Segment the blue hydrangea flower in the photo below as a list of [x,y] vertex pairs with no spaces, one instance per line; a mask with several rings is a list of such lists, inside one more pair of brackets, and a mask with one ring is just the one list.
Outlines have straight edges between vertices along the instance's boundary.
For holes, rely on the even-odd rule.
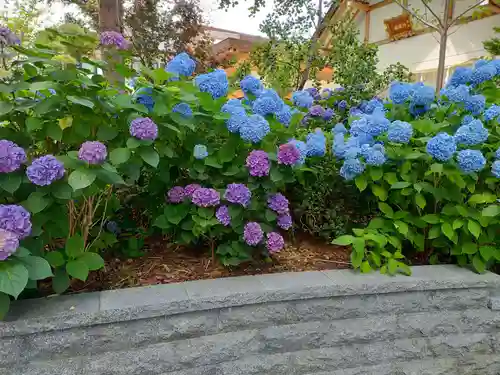
[[298,149],[300,153],[300,157],[299,158],[295,164],[299,166],[304,164],[307,154],[307,146],[305,142],[293,139],[288,142],[292,144]]
[[178,75],[189,76],[193,75],[196,67],[196,62],[186,53],[184,52],[177,55],[171,60],[167,64],[165,70],[170,73],[173,73]]
[[485,107],[486,103],[486,98],[482,95],[474,95],[468,97],[465,102],[465,109],[470,112],[474,115],[476,116],[480,115],[483,111]]
[[471,68],[463,67],[457,67],[453,73],[449,80],[448,85],[455,86],[466,84],[470,81],[472,74],[472,70]]
[[425,85],[421,83],[417,83],[412,86],[410,95],[411,101],[414,104],[418,106],[425,106],[430,104],[434,101],[435,95],[435,91],[433,87]]
[[493,162],[491,170],[492,174],[497,178],[500,178],[500,160],[497,160]]
[[229,86],[227,75],[225,71],[221,69],[218,69],[212,72],[198,75],[195,79],[195,84],[199,88],[201,92],[205,92],[211,94],[212,98],[217,99],[226,96],[228,92]]
[[483,169],[486,164],[486,160],[481,151],[477,150],[472,150],[468,149],[464,150],[458,152],[457,156],[457,160],[459,168],[465,173],[470,173],[477,172]]
[[263,89],[264,88],[262,82],[257,78],[251,75],[246,75],[240,82],[240,87],[245,94],[249,94],[258,95]]
[[494,104],[492,105],[484,111],[484,120],[487,121],[494,120],[495,118],[499,118],[500,121],[500,106],[498,105]]
[[236,99],[229,99],[222,107],[220,112],[232,114],[246,114],[246,111],[242,104],[240,100]]
[[323,120],[328,121],[330,121],[333,117],[335,115],[335,111],[331,108],[327,108],[324,112],[322,116]]
[[342,123],[337,123],[332,130],[332,133],[335,134],[345,134],[347,133],[347,129],[345,127]]
[[489,61],[484,59],[480,59],[476,61],[474,65],[474,69],[480,68],[481,67],[489,63]]
[[395,143],[399,143],[408,144],[413,134],[413,128],[411,124],[407,122],[396,120],[391,123],[388,130],[388,140]]
[[486,81],[493,79],[496,74],[496,67],[492,64],[488,62],[486,62],[486,63],[474,69],[471,76],[470,81],[472,85],[478,85]]
[[246,114],[245,110],[241,113],[237,113],[231,114],[230,118],[226,120],[226,126],[228,130],[232,133],[237,133],[239,132],[241,127],[248,122],[249,118]]
[[337,158],[342,159],[344,158],[346,150],[347,150],[344,133],[336,133],[338,134],[334,134],[334,139],[332,145],[332,152]]
[[466,124],[460,126],[457,130],[455,134],[455,140],[457,144],[471,146],[480,144],[487,140],[489,134],[488,129],[484,127],[482,122],[479,120],[474,120]]
[[325,88],[321,91],[320,95],[322,99],[327,99],[331,97],[333,92],[332,91],[330,88]]
[[443,94],[447,97],[450,102],[455,103],[464,103],[470,96],[470,87],[466,85],[457,85],[459,86],[447,88],[443,90]]
[[363,173],[365,169],[365,165],[358,159],[356,158],[352,158],[344,161],[339,173],[341,177],[343,177],[346,181],[352,180]]
[[435,136],[429,140],[426,147],[427,153],[435,159],[443,162],[448,160],[452,158],[457,149],[454,137],[453,137],[446,133],[440,133]]
[[173,107],[172,112],[177,113],[178,113],[184,117],[186,118],[190,118],[193,117],[193,113],[191,107],[186,103],[178,103]]
[[475,118],[471,115],[465,115],[462,120],[461,123],[461,125],[469,124],[471,122],[475,120]]
[[276,98],[270,95],[262,96],[258,97],[253,103],[252,108],[253,113],[265,116],[269,114],[274,114],[280,112],[284,104],[280,97]]
[[500,147],[496,150],[495,154],[495,158],[497,159],[500,159]]
[[248,117],[248,120],[241,124],[239,131],[242,139],[247,142],[258,143],[270,132],[270,128],[269,124],[265,118],[257,114]]
[[193,155],[196,159],[201,160],[207,157],[208,155],[208,151],[206,146],[204,145],[198,144],[194,146]]
[[430,104],[422,105],[416,105],[415,103],[411,102],[409,107],[409,111],[412,116],[417,117],[422,115],[429,111],[431,107]]
[[313,133],[309,133],[306,138],[307,156],[309,157],[320,156],[324,156],[326,152],[326,138],[321,129],[316,129]]
[[377,112],[371,115],[364,115],[359,119],[352,122],[350,132],[352,135],[356,136],[360,135],[364,133],[373,136],[377,136],[387,131],[391,122],[382,114]]
[[397,82],[398,81],[391,83],[389,90],[389,97],[392,101],[393,103],[397,104],[401,104],[405,102],[405,101],[409,99],[411,90],[411,85],[407,83]]
[[282,107],[275,115],[276,120],[287,127],[288,127],[291,121],[293,114],[290,107],[287,105],[283,105]]
[[[385,154],[385,150],[384,146],[379,144],[375,144],[367,149],[364,153],[364,155],[365,161],[367,165],[376,166],[380,166],[384,164],[387,159]],[[366,146],[368,145],[362,145],[364,146],[362,147]]]
[[309,108],[313,105],[314,99],[310,94],[309,92],[305,91],[297,91],[292,94],[292,101],[294,105],[305,108]]
[[496,75],[500,75],[500,59],[495,59],[490,62],[491,65],[495,67],[496,71]]
[[345,110],[347,108],[348,104],[345,100],[340,100],[342,101],[338,102],[337,106],[339,110]]
[[152,95],[152,88],[147,87],[143,87],[136,91],[135,94],[136,102],[145,106],[150,111],[152,111],[155,103],[154,100],[151,95]]
[[375,111],[384,112],[385,110],[383,102],[378,98],[374,98],[369,101],[366,101],[361,104],[361,109],[364,113],[369,114],[373,114]]
[[319,100],[321,98],[318,89],[314,87],[310,87],[312,88],[306,88],[304,91],[308,92],[315,100]]

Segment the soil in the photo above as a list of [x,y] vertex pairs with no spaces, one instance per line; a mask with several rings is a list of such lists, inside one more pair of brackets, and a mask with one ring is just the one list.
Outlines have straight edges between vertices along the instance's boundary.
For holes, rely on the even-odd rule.
[[270,262],[263,261],[244,264],[237,267],[228,268],[218,263],[214,264],[211,255],[207,252],[168,244],[164,239],[151,239],[148,244],[149,251],[143,257],[132,259],[121,259],[112,257],[106,260],[105,268],[98,272],[93,272],[85,283],[77,280],[73,281],[70,292],[84,292],[180,282],[191,280],[209,279],[245,275],[316,270],[341,269],[350,268],[350,249],[329,244],[305,235],[301,235],[293,241],[289,241],[284,250],[274,255]]

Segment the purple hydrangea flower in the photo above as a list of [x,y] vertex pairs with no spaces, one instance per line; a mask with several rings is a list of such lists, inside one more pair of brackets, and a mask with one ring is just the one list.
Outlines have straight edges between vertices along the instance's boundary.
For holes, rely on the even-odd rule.
[[333,117],[335,115],[335,111],[331,108],[327,108],[324,112],[322,116],[323,120],[328,121],[330,121]]
[[184,189],[185,196],[190,199],[191,199],[194,192],[199,188],[201,188],[201,185],[197,184],[188,184]]
[[141,140],[155,140],[158,136],[158,127],[150,118],[146,117],[141,117],[133,120],[130,125],[129,129],[132,136]]
[[200,207],[209,207],[216,206],[220,204],[220,194],[215,189],[209,188],[197,188],[192,195],[192,202],[196,205]]
[[182,203],[186,195],[185,190],[183,187],[179,186],[175,186],[169,190],[167,194],[168,198],[168,201],[174,203]]
[[20,40],[8,27],[4,26],[0,27],[0,44],[1,44],[9,46],[16,45],[20,45],[21,41]]
[[228,207],[224,205],[218,208],[215,215],[217,219],[221,224],[225,226],[229,226],[231,223],[231,219]]
[[325,111],[325,109],[320,105],[315,105],[309,108],[309,114],[314,117],[321,117],[324,115]]
[[348,104],[346,100],[341,100],[337,105],[338,109],[341,110],[345,110],[347,108]]
[[52,155],[47,155],[33,160],[32,164],[28,167],[26,173],[28,178],[33,184],[41,186],[45,186],[49,185],[56,180],[61,179],[64,175],[65,172],[64,165]]
[[289,202],[287,198],[282,194],[281,193],[277,193],[272,195],[268,198],[268,207],[280,215],[283,215],[289,213]]
[[128,49],[129,45],[129,43],[124,37],[121,33],[114,31],[103,31],[100,36],[100,41],[101,45],[106,46],[114,46],[118,49],[123,50]]
[[258,223],[254,222],[250,222],[246,224],[244,228],[244,232],[243,236],[246,243],[251,246],[255,246],[259,244],[262,240],[263,238],[263,234],[264,234],[261,227]]
[[6,140],[0,140],[0,173],[9,173],[14,171],[20,168],[21,164],[27,160],[26,155],[23,149],[16,144],[10,141]]
[[270,164],[269,160],[268,155],[265,151],[259,150],[252,150],[249,154],[246,159],[246,166],[249,170],[249,175],[257,177],[261,177],[269,175],[270,169]]
[[280,164],[289,165],[293,165],[297,163],[301,156],[301,152],[300,151],[295,145],[290,143],[288,143],[280,145],[277,156],[278,162]]
[[285,230],[289,230],[292,226],[292,218],[290,214],[288,213],[286,213],[282,215],[279,215],[277,219],[277,223],[279,227]]
[[330,88],[325,88],[321,91],[320,95],[322,99],[327,99],[331,97],[333,92],[332,91]]
[[228,184],[226,190],[224,194],[224,199],[232,203],[239,204],[245,207],[250,203],[251,193],[249,189],[243,184],[235,183],[231,183],[233,184]]
[[0,229],[2,229],[13,233],[21,239],[25,238],[31,234],[32,226],[30,219],[30,215],[28,211],[21,206],[17,205],[0,205]]
[[266,246],[270,254],[276,253],[282,250],[283,249],[285,244],[284,239],[279,233],[275,232],[267,233],[267,237]]
[[103,163],[107,156],[107,151],[106,146],[102,143],[98,141],[85,141],[81,146],[79,150],[78,157],[79,159],[87,162],[90,164],[99,164]]
[[14,254],[19,246],[19,238],[13,233],[9,231],[3,230],[5,229],[0,229],[0,261],[6,260],[10,255]]

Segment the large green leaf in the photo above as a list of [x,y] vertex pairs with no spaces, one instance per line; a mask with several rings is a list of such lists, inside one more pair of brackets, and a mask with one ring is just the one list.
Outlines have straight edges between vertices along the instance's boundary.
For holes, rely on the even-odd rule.
[[29,196],[27,200],[23,202],[23,204],[31,213],[36,214],[42,211],[51,203],[52,199],[46,197],[43,193],[39,192],[34,192],[29,195]]
[[69,275],[82,281],[84,281],[87,279],[89,272],[89,268],[86,263],[82,260],[78,259],[79,260],[74,260],[67,263],[66,266],[66,270]]
[[69,96],[65,97],[71,102],[77,104],[90,108],[92,108],[94,107],[94,103],[90,100],[85,98],[74,96]]
[[29,256],[21,259],[20,261],[24,264],[28,271],[29,275],[29,279],[34,280],[42,280],[47,278],[53,276],[51,268],[47,260],[37,256]]
[[53,252],[49,252],[44,255],[46,260],[47,260],[52,267],[59,267],[63,265],[64,265],[65,261],[64,257],[61,252],[57,251],[51,251]]
[[15,192],[19,187],[21,185],[22,179],[21,175],[17,173],[3,173],[1,174],[0,175],[0,187],[4,190],[11,194]]
[[0,292],[0,320],[3,320],[7,314],[9,310],[10,306],[10,298],[7,294],[3,293]]
[[157,152],[152,148],[141,148],[139,152],[139,154],[144,161],[148,164],[155,168],[158,166],[159,162],[159,156]]
[[8,113],[13,110],[14,106],[10,103],[5,101],[0,101],[0,116]]
[[477,238],[481,235],[481,228],[480,224],[473,220],[469,220],[468,222],[468,226],[467,227],[473,236]]
[[69,184],[74,190],[83,189],[89,186],[94,182],[96,178],[96,174],[91,171],[92,170],[86,169],[80,169],[72,172],[67,180]]
[[333,244],[341,246],[345,246],[350,245],[353,243],[355,237],[354,237],[350,235],[343,235],[333,240],[332,243]]
[[77,259],[80,260],[84,262],[91,271],[98,270],[104,267],[104,261],[102,257],[99,254],[91,252],[85,252],[82,256]]
[[130,149],[126,148],[119,148],[112,150],[110,153],[110,161],[115,165],[123,164],[124,163],[128,161],[131,155]]
[[84,252],[85,248],[85,244],[84,240],[79,234],[75,234],[75,235],[69,238],[66,242],[65,251],[68,257],[71,258],[77,258],[81,256]]
[[29,274],[27,268],[21,263],[17,261],[10,260],[0,262],[0,292],[2,292],[17,298],[19,295],[25,288],[28,282]]
[[61,294],[67,290],[70,285],[70,280],[68,275],[66,271],[62,269],[56,271],[53,279],[52,280],[52,285],[53,289],[57,294]]
[[484,216],[491,217],[496,216],[500,214],[500,206],[498,205],[489,205],[489,206],[483,209],[482,214]]

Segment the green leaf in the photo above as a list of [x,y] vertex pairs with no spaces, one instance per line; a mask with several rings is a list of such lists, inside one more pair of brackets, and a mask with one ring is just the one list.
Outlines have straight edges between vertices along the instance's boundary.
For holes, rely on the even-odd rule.
[[381,179],[383,175],[383,170],[380,168],[374,168],[370,169],[370,177],[371,177],[373,181],[377,181]]
[[428,234],[427,238],[430,239],[438,238],[440,236],[441,232],[441,227],[437,226],[439,225],[436,225],[432,226],[428,233]]
[[395,222],[394,220],[394,225],[398,231],[402,234],[406,236],[407,235],[409,230],[408,226],[405,222],[397,220]]
[[62,183],[53,184],[53,187],[51,191],[52,195],[56,198],[64,200],[70,200],[72,196],[73,190],[66,182]]
[[390,258],[387,265],[388,267],[388,271],[390,275],[394,275],[397,273],[398,265],[398,261],[392,258]]
[[0,101],[0,116],[3,115],[4,115],[12,111],[14,107],[12,104],[5,101]]
[[112,140],[117,137],[118,133],[119,134],[117,130],[109,126],[103,126],[101,125],[98,130],[97,134],[97,138],[102,141],[108,141]]
[[343,235],[333,240],[332,243],[333,244],[341,246],[345,246],[350,245],[353,243],[355,237],[354,237],[350,235]]
[[373,194],[376,196],[382,201],[384,201],[387,199],[388,195],[387,190],[383,188],[384,187],[378,185],[372,184],[371,186]]
[[159,162],[159,156],[157,152],[152,148],[141,148],[139,152],[139,154],[144,161],[148,164],[155,168],[158,166]]
[[453,229],[455,230],[460,228],[465,224],[464,220],[460,219],[455,219],[453,223]]
[[441,229],[443,233],[448,239],[452,240],[455,234],[455,233],[450,223],[446,222],[444,222],[441,227]]
[[351,263],[353,267],[354,268],[356,269],[360,267],[363,261],[364,255],[359,253],[355,251],[352,251],[351,254]]
[[378,267],[382,266],[381,265],[381,258],[379,254],[373,251],[371,251],[369,256],[373,263]]
[[50,138],[57,141],[61,141],[63,132],[61,128],[55,123],[49,123],[46,128],[46,135]]
[[471,254],[476,254],[478,250],[477,244],[476,244],[472,242],[468,242],[462,245],[462,253],[464,254],[468,254],[473,255]]
[[482,257],[486,262],[490,260],[490,259],[494,257],[497,251],[495,247],[491,246],[480,246],[479,251]]
[[0,321],[4,319],[8,312],[10,307],[10,298],[7,294],[3,293],[0,293]]
[[283,176],[279,170],[278,168],[272,168],[270,174],[270,178],[273,183],[276,183],[282,181],[283,177]]
[[70,284],[70,280],[68,275],[66,271],[62,269],[56,271],[54,276],[52,280],[52,285],[53,289],[57,294],[61,294],[67,290],[69,288]]
[[74,260],[67,263],[66,266],[66,270],[69,275],[82,281],[84,281],[87,279],[89,272],[89,268],[83,260],[79,259],[78,260]]
[[68,182],[71,187],[75,190],[83,189],[89,186],[94,182],[96,178],[96,174],[91,171],[92,170],[86,169],[80,169],[74,171],[69,175]]
[[234,144],[230,142],[226,142],[221,148],[218,153],[219,160],[224,163],[224,162],[228,162],[234,159],[236,155],[235,148]]
[[65,250],[66,254],[69,258],[77,258],[83,254],[85,249],[85,245],[84,240],[79,234],[75,234],[75,235],[69,238],[66,242]]
[[439,174],[443,172],[443,164],[437,163],[435,163],[431,165],[430,170],[433,173],[437,173]]
[[28,198],[23,204],[31,213],[36,214],[42,211],[51,203],[51,199],[50,198],[46,198],[43,193],[38,192],[34,192],[30,194]]
[[27,118],[25,123],[27,131],[29,132],[33,132],[37,130],[39,130],[43,128],[43,121],[39,118],[34,117],[31,117]]
[[271,222],[275,221],[277,217],[276,213],[268,209],[266,209],[265,213],[265,217],[267,221]]
[[363,261],[363,263],[361,265],[360,269],[362,273],[368,273],[372,271],[372,270],[371,266],[368,261]]
[[205,208],[201,207],[197,209],[198,215],[203,218],[208,219],[214,217],[214,209],[212,208]]
[[98,254],[93,252],[86,252],[77,259],[80,260],[84,262],[87,266],[89,270],[93,271],[98,270],[104,267],[104,261],[102,257]]
[[29,274],[27,268],[23,264],[11,260],[0,262],[0,292],[2,292],[12,296],[17,299],[19,295],[25,288],[28,282],[29,278]]
[[47,278],[53,276],[51,268],[49,263],[43,258],[36,256],[29,256],[21,259],[21,261],[27,269],[29,274],[29,279],[34,280],[42,280]]
[[491,217],[496,216],[500,214],[500,206],[498,205],[489,205],[489,206],[483,209],[482,212],[482,216]]
[[384,180],[391,185],[392,185],[398,182],[398,179],[396,174],[392,172],[389,172],[384,174]]
[[222,167],[222,166],[217,160],[214,156],[210,156],[204,159],[204,164],[211,167],[219,169],[223,168]]
[[65,261],[64,256],[58,251],[53,251],[45,254],[44,256],[51,266],[55,268],[64,265]]
[[126,148],[119,148],[112,150],[110,153],[110,160],[112,164],[117,165],[122,164],[128,161],[131,155],[130,149]]
[[472,235],[478,239],[481,234],[481,226],[477,222],[473,220],[469,220],[468,223],[468,228]]
[[392,208],[387,204],[383,202],[379,202],[378,206],[379,206],[380,211],[381,211],[389,218],[393,218],[394,214],[394,212]]
[[440,221],[440,219],[438,215],[432,214],[427,214],[429,215],[425,215],[422,217],[420,218],[425,222],[426,222],[430,224],[438,224]]
[[0,187],[4,190],[11,194],[12,194],[20,187],[22,180],[22,178],[20,174],[16,173],[3,173],[1,174],[0,175]]
[[23,258],[27,257],[31,255],[31,252],[27,249],[23,247],[18,247],[14,255],[19,258]]
[[368,184],[367,180],[365,175],[360,175],[355,179],[355,183],[359,191],[364,191],[366,188]]
[[65,98],[71,102],[77,104],[90,108],[92,108],[94,107],[94,103],[91,101],[87,99],[81,97],[73,96],[68,96]]
[[473,257],[472,264],[475,270],[479,273],[483,273],[486,271],[485,264],[482,259],[480,255],[481,254],[477,254]]
[[422,194],[418,193],[415,197],[415,203],[418,204],[416,205],[422,209],[424,209],[426,205],[426,200],[424,196]]
[[132,149],[138,148],[139,147],[144,144],[141,142],[142,141],[135,138],[131,137],[127,139],[126,144],[127,148]]
[[161,229],[166,229],[170,227],[171,226],[166,217],[164,216],[166,215],[161,215],[157,217],[153,223],[153,226],[155,226]]
[[391,189],[401,189],[405,188],[412,185],[411,184],[411,183],[403,181],[399,181],[391,185]]

